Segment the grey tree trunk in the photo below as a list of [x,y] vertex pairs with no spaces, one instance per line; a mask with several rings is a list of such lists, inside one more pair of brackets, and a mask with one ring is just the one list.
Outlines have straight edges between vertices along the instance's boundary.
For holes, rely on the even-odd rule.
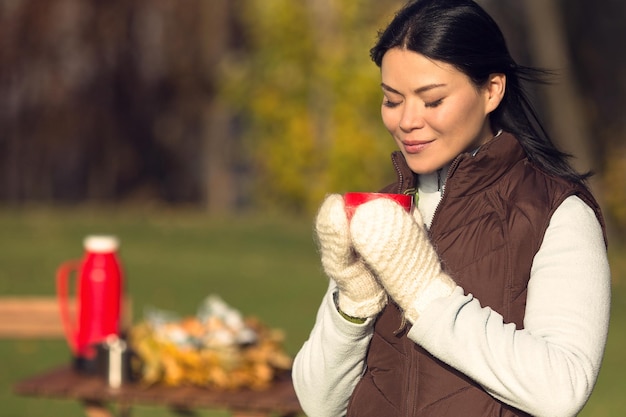
[[[219,97],[214,94],[201,100],[202,112],[201,121],[204,138],[201,177],[200,181],[202,185],[203,203],[208,212],[223,212],[232,210],[236,203],[236,183],[234,171],[235,143],[231,129],[231,123],[232,115],[229,106],[221,101]],[[229,47],[229,14],[231,9],[230,2],[220,1],[200,1],[201,21],[201,40],[206,83],[210,85],[216,81],[216,70],[227,52]]]
[[[525,7],[530,52],[537,66],[549,69],[555,69],[560,73],[556,83],[545,88],[545,97],[549,123],[549,129],[555,141],[561,149],[573,155],[572,165],[580,172],[598,171],[600,165],[596,158],[597,153],[593,148],[593,139],[591,135],[589,119],[585,113],[581,102],[582,96],[577,89],[568,53],[569,49],[565,36],[565,30],[557,0],[526,0],[520,3]],[[604,205],[602,184],[599,176],[595,175],[589,180],[589,185],[600,205]],[[613,228],[609,227],[609,233]]]

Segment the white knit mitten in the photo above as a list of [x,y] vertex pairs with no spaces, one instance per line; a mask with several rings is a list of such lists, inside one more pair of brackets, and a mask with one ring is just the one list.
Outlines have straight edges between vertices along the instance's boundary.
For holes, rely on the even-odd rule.
[[317,215],[315,229],[321,255],[322,265],[326,274],[336,282],[339,291],[337,302],[340,310],[347,315],[356,318],[365,318],[374,316],[380,312],[387,302],[387,295],[368,268],[356,254],[350,241],[348,221],[346,215],[343,197],[337,194],[332,194],[325,199]]
[[387,199],[378,199],[363,204],[357,208],[351,220],[350,229],[354,247],[374,272],[389,295],[403,309],[405,317],[412,323],[418,319],[419,315],[432,300],[451,294],[456,285],[452,279],[442,271],[439,258],[429,240],[418,211],[411,215],[396,203]]

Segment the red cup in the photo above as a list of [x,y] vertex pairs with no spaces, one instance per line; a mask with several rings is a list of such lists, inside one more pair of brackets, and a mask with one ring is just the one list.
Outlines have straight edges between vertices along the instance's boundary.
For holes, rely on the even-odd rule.
[[351,219],[357,207],[366,202],[379,198],[387,198],[395,201],[403,207],[406,211],[410,213],[413,207],[413,196],[406,194],[378,193],[366,192],[349,192],[344,194],[344,199],[346,212],[348,219]]

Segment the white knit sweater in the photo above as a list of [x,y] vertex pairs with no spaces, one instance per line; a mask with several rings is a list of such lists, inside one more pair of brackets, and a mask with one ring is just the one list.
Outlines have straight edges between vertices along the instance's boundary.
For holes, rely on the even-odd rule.
[[[577,197],[568,197],[554,213],[540,249],[534,258],[529,284],[523,330],[516,330],[514,324],[504,324],[501,315],[487,307],[482,307],[479,300],[459,288],[450,296],[433,301],[424,311],[408,333],[408,337],[425,348],[432,354],[475,380],[495,398],[537,417],[574,417],[587,402],[597,378],[607,337],[610,302],[610,272],[601,228],[592,210]],[[373,331],[373,319],[361,325],[348,322],[338,314],[333,301],[334,284],[332,279],[318,311],[310,336],[296,356],[293,368],[293,382],[303,409],[308,417],[338,417],[345,414],[351,393],[364,371],[366,353]],[[428,226],[441,196],[437,174],[420,176],[419,209]]]

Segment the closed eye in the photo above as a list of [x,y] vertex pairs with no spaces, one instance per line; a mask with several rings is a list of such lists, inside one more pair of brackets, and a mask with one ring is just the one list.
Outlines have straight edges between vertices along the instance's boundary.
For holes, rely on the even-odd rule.
[[443,98],[430,102],[426,102],[425,105],[425,107],[430,108],[434,108],[439,106],[443,102]]
[[394,102],[388,99],[384,99],[383,102],[383,106],[390,108],[394,108],[398,106],[399,104],[398,102]]

